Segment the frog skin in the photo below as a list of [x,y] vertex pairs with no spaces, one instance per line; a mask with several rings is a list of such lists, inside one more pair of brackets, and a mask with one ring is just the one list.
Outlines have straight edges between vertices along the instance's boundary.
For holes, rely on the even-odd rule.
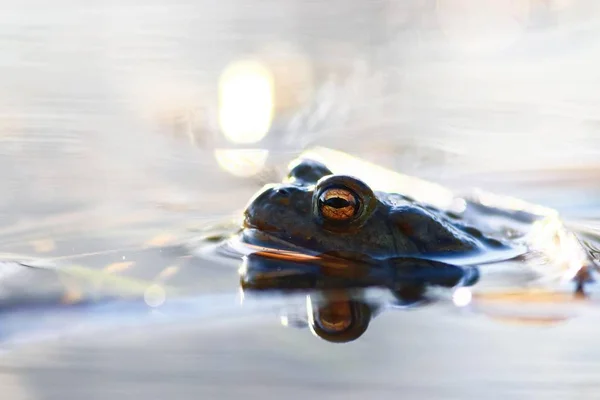
[[333,174],[325,165],[313,160],[300,160],[290,170],[286,180],[279,184],[267,185],[251,200],[245,211],[241,240],[247,244],[295,251],[315,255],[329,254],[352,259],[373,259],[378,260],[402,257],[415,257],[422,258],[469,254],[506,246],[495,239],[488,238],[477,229],[466,225],[435,208],[422,205],[406,196],[395,193],[374,192],[362,181],[351,176]]

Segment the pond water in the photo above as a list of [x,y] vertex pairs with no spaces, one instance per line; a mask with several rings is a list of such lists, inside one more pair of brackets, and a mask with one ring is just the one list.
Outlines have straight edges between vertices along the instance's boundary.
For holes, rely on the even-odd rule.
[[[427,306],[381,311],[359,339],[343,345],[320,340],[307,329],[293,329],[295,316],[306,314],[306,297],[245,298],[240,306],[238,262],[191,256],[194,240],[216,224],[237,216],[261,185],[279,178],[287,163],[303,149],[317,144],[341,150],[391,169],[437,182],[459,191],[480,188],[556,209],[567,222],[586,234],[591,254],[599,253],[593,238],[600,226],[599,98],[598,14],[596,2],[522,2],[530,6],[503,7],[504,2],[487,1],[488,9],[477,7],[478,2],[416,2],[410,7],[391,2],[224,1],[173,1],[80,3],[68,0],[47,3],[32,0],[0,4],[0,89],[0,251],[4,256],[47,260],[41,266],[68,265],[75,282],[56,279],[54,274],[27,273],[7,281],[16,266],[4,264],[2,295],[55,301],[56,287],[69,287],[65,302],[98,290],[97,276],[110,274],[118,298],[131,295],[145,301],[103,302],[71,308],[37,306],[23,309],[7,304],[0,320],[2,391],[7,399],[60,399],[246,397],[398,398],[399,393],[422,398],[594,398],[598,390],[597,301],[593,286],[587,300],[576,300],[565,291],[515,294],[479,301],[474,290],[469,307],[458,307],[450,292],[440,291],[439,300]],[[523,289],[523,270],[516,268],[492,274],[493,281],[502,278],[505,289]],[[232,98],[233,118],[223,121],[225,99]],[[170,295],[171,287],[185,291],[181,297]]]

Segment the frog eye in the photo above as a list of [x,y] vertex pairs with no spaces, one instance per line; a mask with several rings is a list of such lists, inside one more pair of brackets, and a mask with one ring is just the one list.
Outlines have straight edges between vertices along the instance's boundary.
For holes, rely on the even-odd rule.
[[313,210],[313,215],[317,222],[326,230],[334,232],[350,233],[363,226],[373,213],[377,205],[377,201],[372,190],[363,182],[356,178],[344,175],[330,175],[322,178],[317,182],[314,188],[312,204]]
[[322,216],[327,219],[337,221],[344,221],[352,219],[358,214],[360,203],[358,197],[350,190],[342,188],[331,188],[323,191],[319,197],[319,209]]

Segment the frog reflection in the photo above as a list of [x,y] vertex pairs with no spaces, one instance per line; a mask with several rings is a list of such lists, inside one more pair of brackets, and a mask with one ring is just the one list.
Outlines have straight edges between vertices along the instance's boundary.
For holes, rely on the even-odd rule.
[[[282,318],[287,326],[304,327],[308,326],[315,335],[327,341],[335,343],[343,343],[356,340],[365,333],[372,319],[390,305],[413,306],[426,303],[426,291],[429,286],[441,286],[451,288],[474,284],[477,279],[476,269],[437,264],[431,265],[421,265],[417,268],[411,268],[409,263],[404,264],[384,261],[369,264],[346,261],[342,269],[340,264],[326,257],[308,260],[301,257],[295,259],[290,253],[281,254],[265,252],[258,252],[244,257],[244,264],[241,269],[240,284],[245,293],[282,293],[286,294],[301,293],[306,295],[305,314],[296,315],[292,312],[286,312]],[[367,291],[372,288],[380,288],[388,291],[392,296],[367,296]]]
[[339,343],[343,343],[356,340],[364,334],[368,328],[371,320],[377,313],[381,307],[376,304],[365,301],[359,298],[353,298],[350,291],[343,291],[323,292],[307,296],[306,318],[306,322],[311,331],[317,336],[330,342]]

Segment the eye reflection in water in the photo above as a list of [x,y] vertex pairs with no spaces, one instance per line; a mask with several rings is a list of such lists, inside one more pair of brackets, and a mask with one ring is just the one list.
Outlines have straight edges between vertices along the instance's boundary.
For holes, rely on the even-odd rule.
[[307,296],[307,311],[308,325],[313,334],[330,342],[342,343],[352,341],[358,339],[367,329],[376,307],[365,302],[352,298],[348,291],[340,291],[320,293]]
[[[357,261],[327,256],[309,258],[299,254],[295,257],[293,253],[265,250],[244,256],[243,267],[239,270],[241,287],[244,293],[278,293],[288,294],[301,293],[306,295],[305,313],[285,313],[281,317],[281,324],[288,327],[308,327],[314,335],[331,343],[346,343],[360,338],[367,330],[372,319],[389,306],[412,307],[427,303],[426,289],[431,285],[457,289],[454,301],[457,306],[466,306],[470,301],[470,292],[466,287],[477,282],[478,274],[474,268],[462,268],[451,265],[416,259],[400,259]],[[383,296],[373,296],[374,292],[388,294]]]

